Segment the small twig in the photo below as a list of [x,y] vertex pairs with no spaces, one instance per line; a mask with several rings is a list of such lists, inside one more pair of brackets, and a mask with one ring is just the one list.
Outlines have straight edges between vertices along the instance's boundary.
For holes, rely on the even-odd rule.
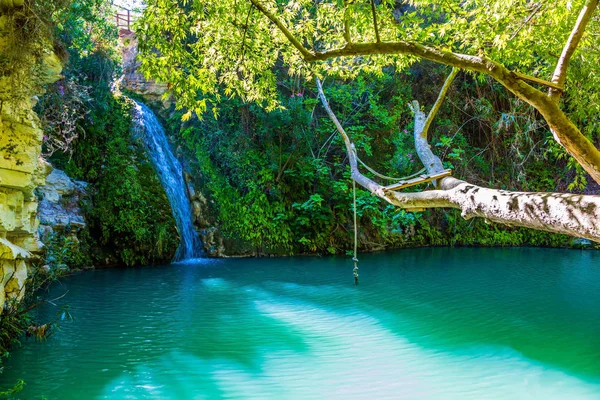
[[249,18],[254,8],[254,4],[251,4],[248,11],[244,27],[244,31],[241,46],[241,53],[240,64],[244,64],[243,63],[245,56],[245,52],[246,48],[245,47],[246,37],[249,27]]
[[52,302],[59,300],[67,295],[69,291],[66,291],[64,294],[56,298],[49,300],[44,300],[31,305],[23,310],[22,310],[15,314],[15,316],[19,316],[28,312],[32,310],[45,303],[49,303],[55,306],[57,305]]
[[537,146],[538,145],[543,141],[543,140],[544,139],[540,140],[533,145],[526,157],[519,163],[515,164],[515,166],[521,168],[526,162],[533,153]]
[[542,3],[537,3],[539,4],[535,5],[533,10],[530,14],[519,27],[511,36],[509,40],[513,40],[515,38],[525,25],[527,25],[536,14],[542,9],[543,5]]
[[512,72],[518,79],[535,83],[542,85],[561,92],[565,89],[564,88],[562,84],[556,82],[552,82],[531,76],[515,71]]

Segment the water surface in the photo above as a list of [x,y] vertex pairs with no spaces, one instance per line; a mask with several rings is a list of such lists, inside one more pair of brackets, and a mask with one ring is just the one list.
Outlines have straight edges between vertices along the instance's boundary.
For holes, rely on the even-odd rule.
[[[44,343],[28,341],[11,356],[0,379],[4,386],[20,377],[28,382],[21,398],[76,399],[202,399],[206,398],[313,399],[600,399],[600,253],[592,251],[543,249],[433,249],[406,250],[360,256],[360,286],[352,285],[352,263],[346,258],[319,258],[204,260],[194,263],[141,268],[103,270],[81,273],[53,286],[49,297],[69,292],[61,301],[69,304],[76,321],[63,323],[62,329]],[[40,318],[53,318],[58,309],[49,305],[40,311]]]

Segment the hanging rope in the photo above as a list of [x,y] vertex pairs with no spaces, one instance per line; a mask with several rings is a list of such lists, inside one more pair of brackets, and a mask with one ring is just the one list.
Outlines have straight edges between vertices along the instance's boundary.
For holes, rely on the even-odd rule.
[[[352,178],[353,190],[353,211],[354,233],[354,254],[352,260],[354,264],[353,273],[355,286],[359,284],[359,273],[357,252],[358,242],[357,208],[356,201],[356,182]],[[426,167],[413,174],[400,178],[390,177],[382,174],[376,171],[360,159],[353,144],[352,147],[355,156],[358,161],[363,167],[376,176],[380,177],[380,178],[404,183],[412,178],[417,177],[426,172]]]
[[405,181],[418,176],[425,172],[426,172],[426,168],[423,168],[417,172],[408,176],[402,177],[400,178],[390,177],[379,173],[370,167],[359,158],[356,152],[355,153],[356,157],[360,164],[364,167],[370,172],[379,177],[383,179],[391,180],[396,181]]
[[[358,238],[357,212],[356,197],[356,182],[352,179],[353,189],[353,211],[354,233],[354,252],[352,260],[354,264],[353,273],[355,286],[359,284],[359,275],[358,260],[357,256]],[[390,177],[379,173],[370,167],[359,158],[355,149],[354,148],[354,153],[356,157],[360,164],[370,172],[375,175],[383,179],[391,180],[396,181],[405,181],[412,178],[420,175],[426,171],[426,167],[417,172],[411,175],[405,177],[399,178]]]
[[357,285],[359,276],[358,271],[357,245],[358,239],[357,213],[356,198],[356,182],[352,179],[353,187],[353,200],[354,222],[354,254],[353,258],[354,266],[353,270],[354,280],[355,285]]

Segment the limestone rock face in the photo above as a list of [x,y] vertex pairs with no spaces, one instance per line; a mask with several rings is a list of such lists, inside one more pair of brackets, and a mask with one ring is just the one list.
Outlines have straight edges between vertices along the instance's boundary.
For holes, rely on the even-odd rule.
[[45,200],[57,203],[63,195],[69,196],[74,194],[76,188],[75,184],[62,170],[55,169],[46,177],[46,181],[45,185],[38,188],[38,192],[42,195]]
[[79,230],[84,229],[86,225],[80,206],[80,200],[85,194],[87,183],[79,181],[73,181],[61,170],[55,169],[46,177],[46,184],[38,188],[36,192],[40,198],[38,209],[38,217],[40,221],[39,234],[43,241],[50,235],[55,232],[64,232],[68,226],[74,235]]
[[37,202],[34,190],[44,179],[47,172],[47,165],[40,157],[43,133],[39,127],[37,117],[32,110],[14,107],[3,107],[0,116],[0,276],[0,313],[3,309],[5,300],[13,298],[20,300],[25,292],[23,286],[27,278],[27,263],[41,251],[41,244],[38,238]]
[[[42,246],[38,234],[38,221],[37,217],[38,201],[34,193],[35,189],[44,183],[46,175],[50,172],[50,168],[41,156],[43,133],[37,116],[32,109],[38,93],[29,93],[31,97],[11,96],[15,89],[9,76],[1,76],[0,81],[0,99],[2,103],[0,110],[0,314],[3,310],[6,300],[13,299],[20,300],[24,294],[24,286],[32,260],[39,256]],[[43,82],[50,83],[60,79],[61,63],[54,53],[50,51],[41,57],[44,68],[40,78]],[[23,2],[13,0],[15,6]],[[4,49],[0,45],[0,56]],[[31,63],[39,62],[32,58]]]
[[156,102],[161,102],[165,108],[169,106],[170,101],[163,101],[162,96],[168,89],[167,84],[159,83],[146,79],[138,70],[140,63],[137,59],[138,49],[138,42],[136,36],[132,31],[121,36],[123,60],[123,76],[121,80],[120,86],[142,96],[149,101]]

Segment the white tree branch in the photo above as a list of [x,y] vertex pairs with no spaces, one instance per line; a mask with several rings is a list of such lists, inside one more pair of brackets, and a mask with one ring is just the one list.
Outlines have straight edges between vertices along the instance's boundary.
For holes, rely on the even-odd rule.
[[[321,82],[317,78],[317,88],[322,104],[344,140],[349,159],[352,179],[375,195],[392,204],[408,210],[431,208],[451,208],[460,209],[463,218],[481,217],[486,220],[511,226],[517,226],[587,238],[600,242],[600,202],[600,196],[554,193],[542,193],[514,192],[480,187],[452,177],[443,178],[439,184],[440,190],[433,190],[405,193],[385,190],[382,186],[363,175],[359,170],[354,146],[330,107],[325,96]],[[419,156],[424,155],[423,163],[432,171],[437,171],[439,158],[433,154],[427,141],[427,134],[424,130],[426,117],[415,100],[412,106],[415,117],[415,140]],[[447,80],[438,100],[442,101],[455,72],[453,71]],[[434,107],[430,113],[432,119],[439,107]],[[435,158],[438,162],[431,162],[430,158]]]
[[431,150],[428,140],[428,135],[429,129],[433,120],[437,114],[453,81],[459,71],[460,70],[454,67],[446,80],[442,88],[434,105],[426,117],[424,112],[420,110],[419,104],[415,99],[409,107],[414,114],[415,121],[414,124],[414,132],[415,148],[420,159],[429,174],[431,175],[445,171],[441,161]]

